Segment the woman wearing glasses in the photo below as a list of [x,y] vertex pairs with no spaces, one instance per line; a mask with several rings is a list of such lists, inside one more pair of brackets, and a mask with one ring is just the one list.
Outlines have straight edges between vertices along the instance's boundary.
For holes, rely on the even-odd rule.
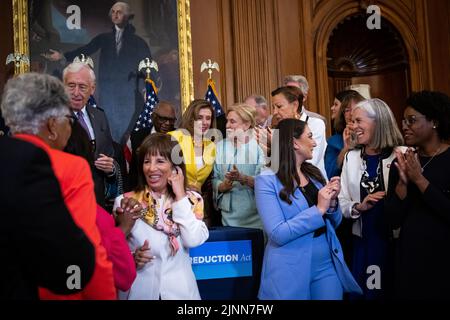
[[359,103],[354,107],[352,112],[353,130],[360,148],[349,151],[345,157],[341,175],[342,187],[339,199],[344,217],[353,221],[352,230],[352,272],[364,292],[363,299],[369,300],[386,298],[392,268],[390,266],[389,251],[391,247],[389,241],[392,237],[389,232],[389,227],[384,218],[384,200],[388,185],[388,179],[392,161],[395,157],[395,150],[403,144],[403,139],[392,112],[385,102],[379,99],[370,99]]
[[396,297],[404,299],[450,299],[450,279],[447,274],[450,269],[450,261],[448,257],[448,246],[450,239],[450,153],[448,141],[450,137],[450,99],[447,95],[436,92],[423,91],[413,94],[407,101],[407,107],[404,111],[403,130],[406,144],[410,147],[405,153],[397,152],[397,160],[392,167],[389,182],[390,186],[386,203],[387,216],[391,218],[393,229],[400,228],[400,233],[396,274]]
[[58,79],[48,75],[32,73],[26,73],[8,82],[2,102],[2,113],[15,138],[29,142],[42,149],[47,153],[51,161],[53,169],[61,187],[61,192],[65,203],[75,222],[86,234],[95,247],[96,261],[94,274],[88,284],[81,292],[68,296],[60,296],[46,289],[40,289],[40,298],[53,300],[66,299],[76,300],[81,299],[116,299],[116,293],[112,267],[104,247],[101,242],[101,237],[96,224],[96,201],[94,191],[94,185],[88,163],[85,160],[62,151],[66,146],[72,131],[72,126],[75,120],[69,108],[70,101],[63,85]]

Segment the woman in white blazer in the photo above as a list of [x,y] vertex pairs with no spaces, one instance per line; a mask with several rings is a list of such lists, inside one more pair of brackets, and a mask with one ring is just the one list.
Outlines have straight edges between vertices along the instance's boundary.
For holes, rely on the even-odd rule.
[[392,281],[391,276],[392,272],[389,259],[389,241],[392,237],[389,231],[389,227],[384,216],[384,200],[387,190],[390,165],[395,157],[395,150],[404,143],[402,136],[392,112],[386,103],[379,99],[371,99],[358,103],[352,111],[352,117],[354,132],[359,148],[349,151],[345,157],[341,176],[342,188],[339,199],[344,217],[353,220],[352,232],[353,236],[352,241],[351,266],[352,272],[364,292],[363,299],[378,299],[386,297],[386,286],[390,285]]
[[195,300],[200,299],[198,288],[189,257],[189,248],[198,246],[205,242],[209,235],[207,227],[203,221],[203,199],[197,192],[186,191],[186,180],[185,167],[183,163],[177,166],[172,161],[171,154],[173,149],[180,150],[177,142],[172,141],[169,135],[155,133],[145,139],[138,151],[138,185],[134,191],[117,198],[115,202],[115,209],[120,207],[119,214],[127,214],[126,198],[132,198],[138,200],[144,209],[141,215],[130,228],[130,232],[127,237],[130,248],[133,252],[137,269],[137,276],[130,290],[119,294],[120,299],[139,300]]

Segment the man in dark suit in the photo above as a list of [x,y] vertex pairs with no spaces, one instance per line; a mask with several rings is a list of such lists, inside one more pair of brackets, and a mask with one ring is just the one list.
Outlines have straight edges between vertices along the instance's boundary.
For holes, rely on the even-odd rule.
[[92,56],[95,52],[100,51],[99,64],[99,104],[104,107],[107,113],[112,127],[114,140],[123,144],[127,135],[135,124],[136,116],[142,108],[143,102],[140,92],[142,85],[139,81],[138,66],[143,59],[151,57],[150,49],[144,39],[135,34],[136,30],[129,22],[133,17],[129,4],[122,2],[117,2],[112,7],[109,15],[113,24],[111,32],[99,34],[86,45],[64,54],[50,49],[51,54],[45,56],[52,61],[64,59],[71,61],[82,54]]
[[94,147],[94,172],[93,172],[96,196],[98,205],[105,206],[105,183],[114,184],[118,178],[118,167],[115,157],[113,142],[108,121],[104,111],[98,107],[93,107],[87,103],[90,97],[95,91],[96,85],[94,72],[87,64],[76,62],[69,65],[64,69],[63,76],[64,84],[69,92],[71,101],[71,109],[77,117],[79,124],[83,127]]
[[133,131],[130,135],[130,139],[133,152],[138,148],[146,137],[151,134],[156,132],[165,134],[171,131],[175,130],[176,112],[174,106],[170,103],[166,101],[160,101],[156,106],[151,114],[152,126],[148,128],[141,129],[137,132]]
[[83,232],[74,222],[64,203],[58,182],[53,172],[49,158],[44,151],[26,142],[7,137],[0,137],[0,190],[1,216],[2,222],[0,226],[0,246],[2,253],[2,262],[0,266],[0,300],[9,299],[38,299],[38,287],[47,288],[58,294],[73,294],[80,290],[71,290],[68,285],[71,274],[69,266],[79,266],[81,289],[88,283],[94,271],[95,259],[94,247]]

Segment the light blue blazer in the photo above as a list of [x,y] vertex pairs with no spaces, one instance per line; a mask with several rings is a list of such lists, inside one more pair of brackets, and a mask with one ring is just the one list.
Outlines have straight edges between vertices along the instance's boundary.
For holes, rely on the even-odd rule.
[[[327,213],[324,220],[316,206],[309,208],[307,201],[298,188],[294,193],[295,198],[291,197],[292,204],[290,205],[280,199],[279,194],[283,186],[275,174],[268,170],[256,177],[255,186],[256,205],[269,239],[265,250],[259,295],[259,299],[310,299],[310,291],[311,265],[313,237],[315,230],[326,225],[327,229],[326,237],[329,244],[335,269],[345,292],[363,293],[345,263],[341,246],[334,229],[341,223],[342,215],[340,208],[332,213]],[[314,180],[315,185],[320,189],[322,185]]]

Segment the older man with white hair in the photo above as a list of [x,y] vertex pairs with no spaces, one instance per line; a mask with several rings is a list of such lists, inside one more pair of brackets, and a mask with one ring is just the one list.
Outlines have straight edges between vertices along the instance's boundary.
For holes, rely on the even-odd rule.
[[[115,183],[120,173],[118,163],[114,159],[115,154],[109,124],[104,111],[98,107],[94,107],[88,104],[89,97],[94,94],[96,87],[96,80],[94,71],[86,64],[79,62],[74,62],[66,67],[63,72],[63,82],[69,94],[72,112],[75,114],[81,127],[85,130],[87,136],[94,146],[94,164],[95,169],[93,173],[97,201],[100,205],[105,206],[105,183],[107,182],[111,184]],[[69,146],[79,143],[76,141],[69,141]]]
[[261,128],[265,128],[270,127],[272,117],[270,114],[270,106],[268,106],[267,101],[264,96],[256,94],[252,94],[254,95],[251,95],[245,99],[245,104],[255,107],[255,108],[257,112],[255,119],[256,121],[256,125]]
[[100,50],[99,66],[99,103],[105,110],[110,121],[113,137],[115,141],[124,143],[129,132],[134,125],[136,119],[133,118],[134,112],[142,108],[143,102],[135,93],[141,89],[137,87],[141,81],[136,81],[138,76],[137,67],[144,58],[151,58],[150,50],[146,41],[137,35],[134,26],[129,22],[134,16],[129,5],[124,2],[116,2],[110,9],[109,15],[113,24],[112,32],[99,34],[86,45],[72,51],[63,54],[50,48],[50,53],[45,56],[54,62],[63,59],[70,61],[82,54],[90,56]]

